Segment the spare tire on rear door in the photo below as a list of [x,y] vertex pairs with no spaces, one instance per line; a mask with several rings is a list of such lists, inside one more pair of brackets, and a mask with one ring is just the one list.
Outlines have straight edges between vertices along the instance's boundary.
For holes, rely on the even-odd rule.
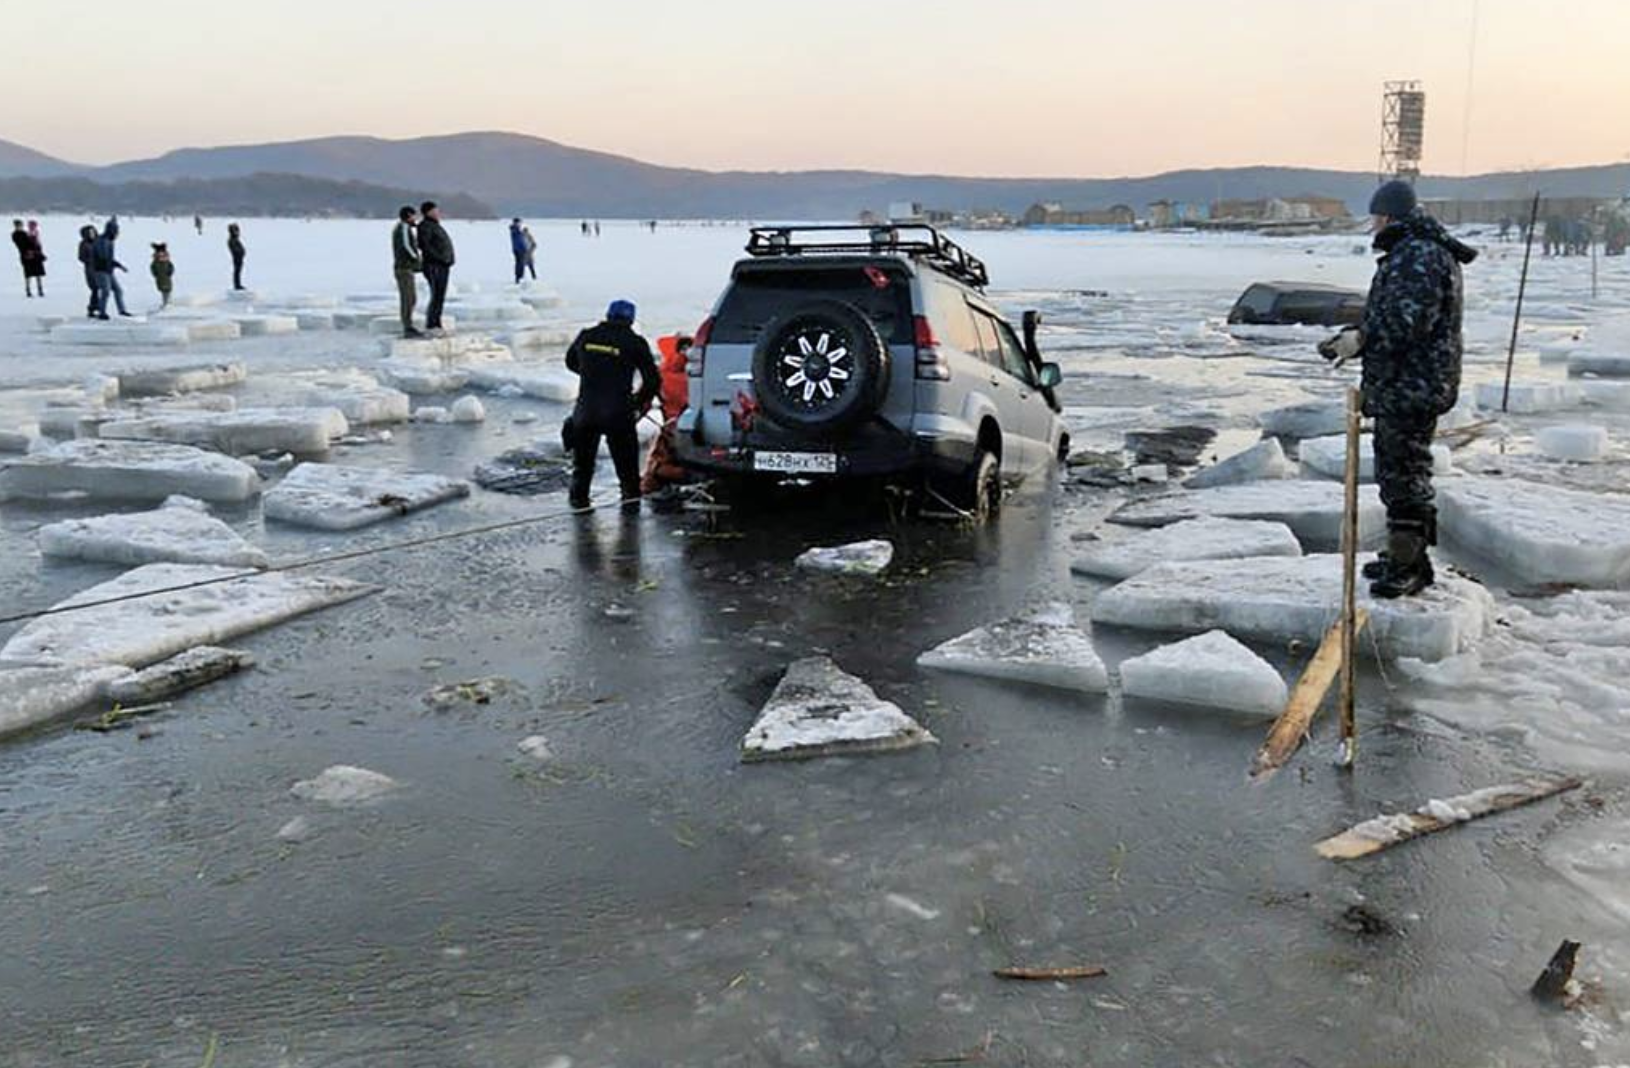
[[890,372],[889,352],[872,321],[852,304],[824,299],[799,306],[767,325],[753,354],[752,373],[757,405],[782,428],[829,435],[852,427],[877,412],[887,392]]

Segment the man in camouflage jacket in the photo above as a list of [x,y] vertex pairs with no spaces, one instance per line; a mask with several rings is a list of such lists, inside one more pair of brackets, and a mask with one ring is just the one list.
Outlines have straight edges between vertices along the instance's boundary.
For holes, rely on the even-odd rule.
[[1364,570],[1375,596],[1386,598],[1410,596],[1432,584],[1434,576],[1427,548],[1437,543],[1431,450],[1438,418],[1456,406],[1461,379],[1463,294],[1462,265],[1472,262],[1478,253],[1453,237],[1418,205],[1412,186],[1397,179],[1384,184],[1370,201],[1376,229],[1374,247],[1382,254],[1372,283],[1358,338],[1362,365],[1363,413],[1373,419],[1376,479],[1388,516],[1388,549]]

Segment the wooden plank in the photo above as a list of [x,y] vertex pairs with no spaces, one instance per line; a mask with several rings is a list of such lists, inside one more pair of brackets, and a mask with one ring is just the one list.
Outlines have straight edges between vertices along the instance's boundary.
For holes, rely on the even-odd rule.
[[[1338,619],[1328,631],[1292,692],[1284,711],[1276,721],[1254,759],[1251,778],[1263,779],[1280,769],[1298,749],[1308,732],[1311,723],[1339,672],[1345,641],[1342,622]],[[1368,610],[1359,609],[1356,614],[1355,630],[1361,634],[1369,619]]]
[[1488,788],[1441,802],[1455,813],[1451,819],[1447,813],[1436,815],[1422,809],[1412,813],[1377,817],[1318,843],[1315,848],[1321,857],[1333,860],[1350,860],[1368,856],[1404,842],[1491,815],[1527,805],[1581,787],[1582,780],[1576,777],[1540,778]]
[[992,973],[999,978],[1024,981],[1058,981],[1097,978],[1107,976],[1108,972],[1104,967],[1095,965],[1065,967],[1023,967],[1017,966],[997,969]]

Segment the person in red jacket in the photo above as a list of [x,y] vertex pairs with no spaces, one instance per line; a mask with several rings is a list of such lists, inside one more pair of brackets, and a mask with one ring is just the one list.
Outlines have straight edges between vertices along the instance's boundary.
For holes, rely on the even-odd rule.
[[676,334],[658,338],[658,348],[661,356],[660,369],[661,385],[659,395],[663,421],[662,429],[653,441],[642,483],[642,491],[650,495],[665,486],[682,483],[688,480],[687,472],[675,461],[673,442],[679,416],[688,406],[688,352],[694,340],[688,335]]

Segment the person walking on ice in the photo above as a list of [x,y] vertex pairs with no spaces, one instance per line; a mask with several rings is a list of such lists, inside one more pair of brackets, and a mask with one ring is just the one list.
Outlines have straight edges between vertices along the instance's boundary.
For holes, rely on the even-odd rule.
[[242,239],[239,224],[231,223],[228,227],[228,240],[227,244],[233,267],[233,283],[232,287],[234,291],[246,291],[242,279],[243,268],[246,255],[246,248]]
[[150,270],[161,299],[161,309],[168,308],[173,290],[174,268],[166,243],[153,243]]
[[110,217],[100,234],[95,237],[90,252],[90,265],[94,281],[95,293],[93,315],[100,320],[108,320],[107,307],[109,295],[113,295],[120,317],[130,317],[116,273],[127,269],[117,260],[116,243],[120,230],[117,217]]
[[[580,390],[571,421],[573,464],[570,498],[571,508],[580,511],[590,508],[590,491],[602,437],[606,440],[615,467],[625,511],[638,511],[641,486],[637,422],[660,391],[660,375],[648,342],[635,331],[636,306],[627,300],[615,300],[609,307],[603,322],[579,333],[565,356],[568,369],[580,376]],[[638,391],[632,391],[635,374],[641,379]]]

